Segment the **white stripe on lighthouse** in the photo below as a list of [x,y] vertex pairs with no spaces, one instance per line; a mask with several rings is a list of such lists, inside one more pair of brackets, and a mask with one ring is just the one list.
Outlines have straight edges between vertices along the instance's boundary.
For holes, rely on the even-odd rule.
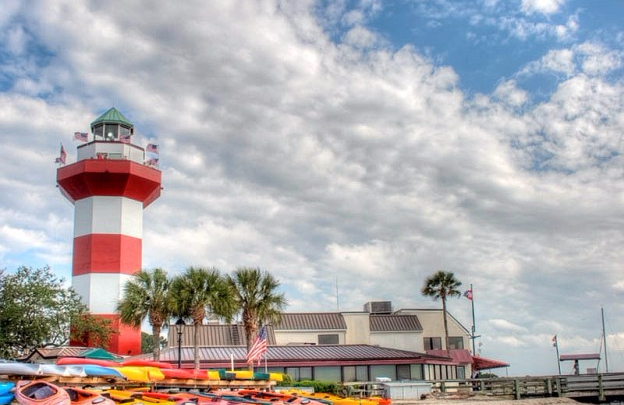
[[142,237],[143,203],[129,198],[113,196],[94,196],[75,201],[75,212],[74,237],[84,236],[90,234],[116,234],[129,236],[141,239]]
[[81,297],[84,304],[88,306],[91,314],[115,314],[117,305],[123,294],[123,288],[126,282],[132,277],[131,275],[115,273],[91,273],[72,277],[72,287]]

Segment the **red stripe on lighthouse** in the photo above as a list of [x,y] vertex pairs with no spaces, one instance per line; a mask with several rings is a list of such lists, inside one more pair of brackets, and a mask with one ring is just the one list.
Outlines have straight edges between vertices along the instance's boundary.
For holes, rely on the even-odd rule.
[[73,267],[73,276],[91,273],[116,273],[133,274],[140,270],[142,265],[142,240],[137,238],[124,235],[114,234],[90,234],[74,238]]

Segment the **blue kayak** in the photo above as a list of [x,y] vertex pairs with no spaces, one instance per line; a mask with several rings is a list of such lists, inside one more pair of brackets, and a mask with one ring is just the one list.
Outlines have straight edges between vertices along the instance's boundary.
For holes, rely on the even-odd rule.
[[86,364],[82,365],[82,366],[86,375],[93,377],[101,377],[114,378],[125,379],[122,373],[115,369],[108,367],[98,365]]
[[11,391],[15,386],[16,385],[12,382],[0,382],[0,405],[4,405],[9,404],[13,401],[14,397],[14,395],[12,391]]

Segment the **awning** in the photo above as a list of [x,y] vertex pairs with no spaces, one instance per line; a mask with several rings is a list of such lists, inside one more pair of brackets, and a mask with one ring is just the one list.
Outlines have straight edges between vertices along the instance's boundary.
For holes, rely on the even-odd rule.
[[475,371],[482,370],[497,368],[508,367],[509,364],[500,361],[489,359],[482,357],[473,357],[473,368]]

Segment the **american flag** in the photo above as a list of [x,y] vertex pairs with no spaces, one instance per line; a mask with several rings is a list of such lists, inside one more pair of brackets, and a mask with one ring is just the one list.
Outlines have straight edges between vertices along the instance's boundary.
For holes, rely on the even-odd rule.
[[63,146],[61,144],[60,155],[60,156],[55,159],[55,163],[59,163],[64,165],[66,162],[66,152]]
[[154,153],[159,153],[158,150],[158,146],[159,145],[150,143],[150,144],[147,145],[146,150],[147,152]]
[[131,135],[129,134],[122,134],[120,137],[120,141],[123,143],[131,143]]
[[260,330],[251,348],[247,354],[246,359],[247,363],[252,363],[256,360],[260,362],[261,357],[267,350],[267,337],[266,328],[263,326]]
[[88,140],[88,134],[86,133],[79,132],[75,132],[74,134],[74,138],[79,141],[83,142],[87,142]]

